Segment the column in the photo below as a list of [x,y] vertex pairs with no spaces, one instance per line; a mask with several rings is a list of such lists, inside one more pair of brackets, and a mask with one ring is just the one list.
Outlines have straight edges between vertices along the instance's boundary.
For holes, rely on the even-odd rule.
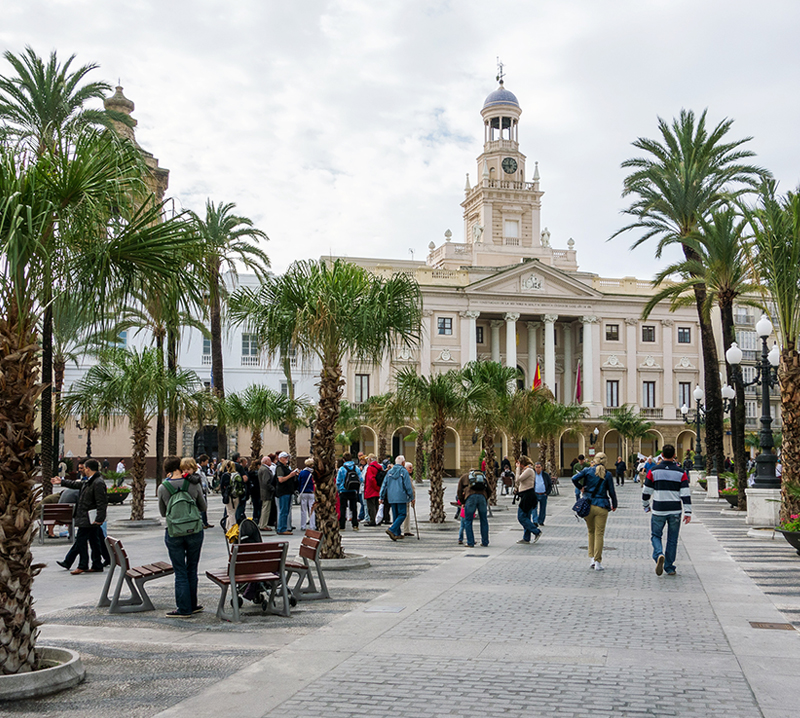
[[544,360],[545,364],[544,373],[544,382],[551,392],[555,393],[555,340],[554,323],[558,319],[558,315],[552,314],[547,314],[543,316],[544,326],[544,335],[545,341]]
[[563,333],[564,357],[564,371],[562,385],[562,403],[567,405],[572,403],[574,394],[573,381],[573,376],[574,372],[573,365],[573,323],[562,323]]
[[495,362],[500,362],[501,357],[500,348],[500,327],[505,323],[501,320],[491,320],[491,359]]
[[526,323],[528,335],[528,365],[527,388],[532,388],[534,379],[536,374],[537,360],[537,331],[538,323],[530,321]]
[[506,323],[506,366],[516,369],[517,365],[517,350],[516,323],[521,314],[512,312],[504,314],[504,319]]
[[626,393],[623,401],[622,399],[620,404],[628,404],[634,411],[638,411],[638,387],[637,338],[638,320],[634,318],[625,318],[626,330],[626,348],[627,380]]
[[476,320],[480,316],[480,312],[474,311],[465,311],[460,312],[461,322],[461,348],[462,366],[468,362],[473,362],[477,360],[477,345]]
[[592,324],[597,322],[597,316],[586,316],[581,318],[583,329],[583,352],[581,378],[582,382],[582,405],[587,406],[592,405],[594,396],[593,387],[595,357],[593,353],[592,328]]
[[662,344],[663,384],[662,390],[663,394],[662,402],[664,419],[674,419],[678,418],[675,405],[674,381],[673,340],[673,329],[674,321],[671,319],[665,319],[661,321],[662,327],[661,340]]
[[422,376],[431,376],[431,352],[432,322],[433,310],[422,310],[422,338],[420,350],[420,370]]

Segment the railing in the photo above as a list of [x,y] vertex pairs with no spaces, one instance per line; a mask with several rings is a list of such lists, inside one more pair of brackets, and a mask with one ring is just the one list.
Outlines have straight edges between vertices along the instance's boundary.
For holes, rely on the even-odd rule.
[[258,366],[259,362],[259,357],[257,356],[243,355],[241,359],[241,366]]
[[212,358],[211,353],[207,354],[203,353],[205,354],[202,354],[202,358],[201,362],[203,366],[208,366],[212,364]]
[[751,327],[755,325],[755,317],[752,315],[734,315],[734,324],[738,326],[749,326]]
[[742,350],[743,356],[743,361],[756,361],[759,357],[759,352],[755,350]]
[[535,183],[531,182],[525,182],[506,180],[498,180],[484,180],[483,186],[491,188],[502,189],[520,190],[531,191],[535,189]]
[[514,151],[518,150],[518,144],[515,140],[492,140],[485,143],[485,152],[491,152],[499,150],[507,150]]
[[613,416],[616,411],[617,411],[619,407],[604,407],[603,410],[603,415],[604,417],[608,417]]
[[663,419],[663,408],[641,408],[640,411],[640,416],[645,419]]
[[508,246],[519,246],[520,244],[520,238],[516,237],[504,237],[504,244]]

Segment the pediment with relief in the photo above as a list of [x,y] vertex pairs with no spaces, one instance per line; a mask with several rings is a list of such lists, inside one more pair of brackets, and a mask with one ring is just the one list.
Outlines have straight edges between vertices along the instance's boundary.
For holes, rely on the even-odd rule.
[[465,288],[465,293],[500,294],[528,297],[557,297],[598,298],[603,296],[591,287],[578,281],[562,271],[538,262],[525,262],[475,282]]

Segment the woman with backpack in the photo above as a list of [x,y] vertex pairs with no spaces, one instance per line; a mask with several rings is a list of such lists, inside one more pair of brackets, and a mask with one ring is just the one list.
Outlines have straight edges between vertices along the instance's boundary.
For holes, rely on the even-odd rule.
[[605,570],[602,564],[602,555],[605,529],[609,512],[617,509],[617,498],[614,487],[614,481],[611,472],[606,469],[606,455],[601,452],[595,455],[591,467],[583,469],[571,479],[576,489],[581,489],[581,497],[590,500],[591,504],[588,515],[584,517],[587,526],[588,536],[588,554],[591,560],[590,568],[597,571]]
[[168,617],[187,618],[204,609],[197,602],[198,568],[204,533],[201,515],[206,509],[206,503],[198,474],[181,472],[181,458],[171,455],[164,461],[164,472],[166,477],[159,487],[158,496],[160,514],[167,519],[165,542],[174,571],[176,609],[166,613]]
[[[244,496],[246,491],[242,477],[237,471],[233,461],[228,460],[222,462],[221,467],[222,474],[220,484],[222,499],[226,509],[226,532],[239,523],[238,516],[241,501]],[[243,506],[241,512],[243,515]],[[245,518],[242,514],[241,518]]]
[[337,474],[336,487],[339,495],[340,505],[340,514],[339,523],[341,532],[345,529],[348,506],[350,508],[353,531],[358,531],[358,497],[363,479],[360,469],[354,461],[351,453],[347,452],[343,454],[343,463]]

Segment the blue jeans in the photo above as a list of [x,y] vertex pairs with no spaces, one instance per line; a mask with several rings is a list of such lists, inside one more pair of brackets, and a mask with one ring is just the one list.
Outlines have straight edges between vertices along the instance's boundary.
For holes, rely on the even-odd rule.
[[540,534],[541,530],[537,528],[535,521],[531,515],[536,513],[536,508],[534,507],[528,512],[524,511],[522,507],[518,507],[518,521],[522,526],[524,530],[523,539],[530,542],[531,534],[536,535]]
[[173,538],[165,531],[165,542],[174,571],[175,585],[175,598],[178,612],[185,615],[190,614],[198,606],[197,597],[198,574],[197,574],[203,540],[203,532],[186,536]]
[[473,520],[477,510],[479,517],[481,540],[481,546],[489,546],[487,507],[487,502],[486,497],[482,494],[472,494],[466,499],[465,506],[465,516],[467,544],[474,547],[475,541],[473,527]]
[[[651,515],[651,540],[653,547],[653,559],[657,560],[659,556],[663,553],[665,557],[665,571],[670,572],[675,570],[675,561],[677,549],[681,518],[681,514],[673,514],[664,516]],[[662,542],[662,537],[665,525],[667,528],[667,541],[666,550],[664,550]]]
[[460,524],[459,535],[458,539],[459,543],[463,542],[466,526],[466,521],[464,517],[460,517]]
[[394,520],[389,529],[390,532],[396,536],[402,536],[402,525],[407,515],[407,503],[392,503],[391,505],[392,515],[394,516]]
[[537,501],[537,507],[534,508],[534,514],[532,517],[533,522],[541,525],[545,524],[547,501],[547,493],[536,493]]
[[290,530],[291,526],[291,518],[292,494],[289,494],[277,497],[279,513],[277,531],[279,533],[283,533]]
[[357,499],[360,508],[358,515],[358,521],[364,521],[366,513],[365,514],[366,508],[365,502],[364,500],[363,493],[359,492]]

